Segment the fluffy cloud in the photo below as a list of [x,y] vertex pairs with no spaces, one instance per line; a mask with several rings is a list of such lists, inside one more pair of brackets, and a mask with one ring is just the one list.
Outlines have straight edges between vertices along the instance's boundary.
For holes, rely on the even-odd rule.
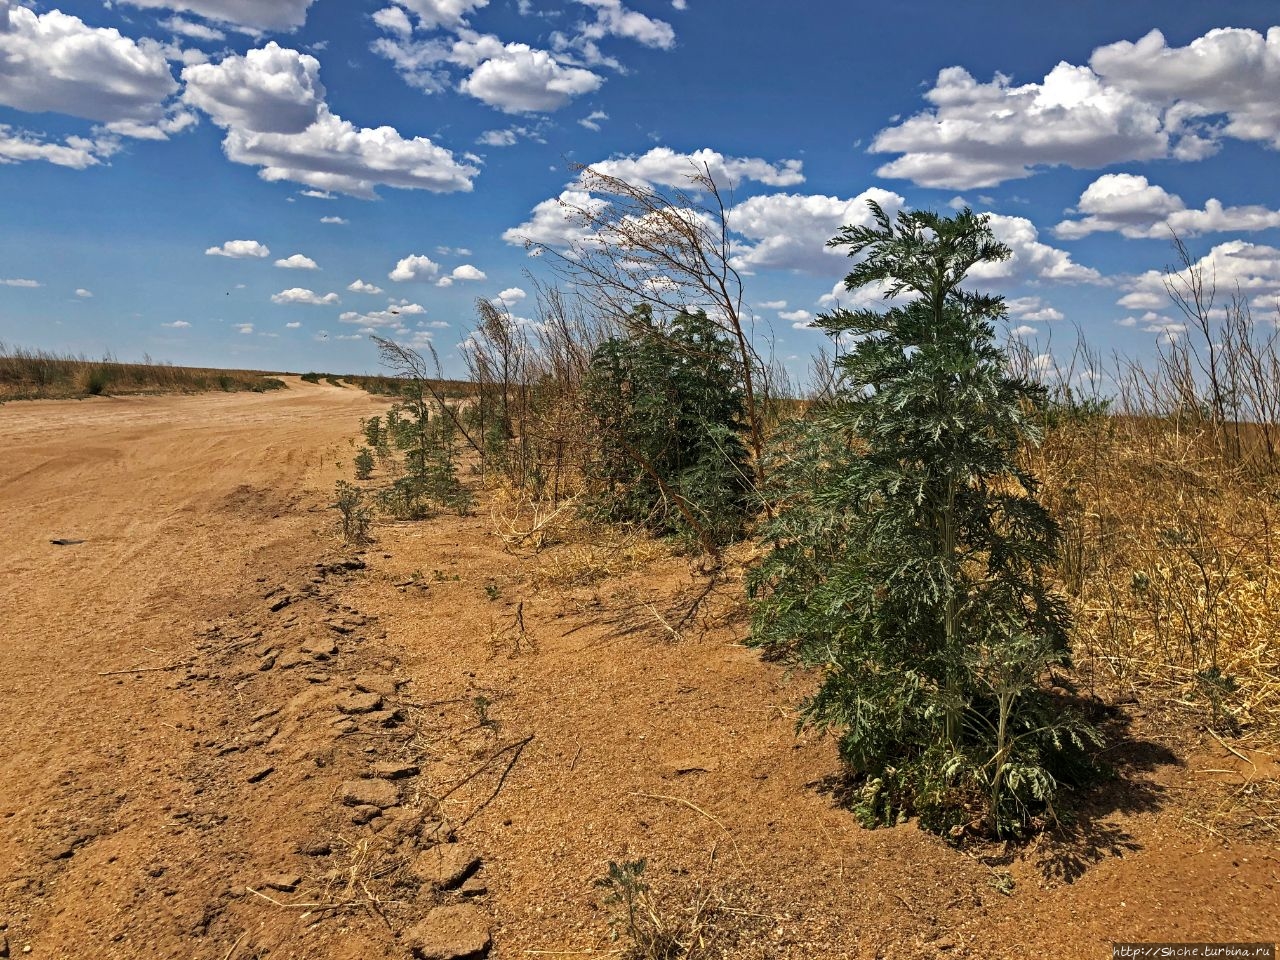
[[186,329],[191,327],[191,325],[188,321],[180,320],[162,323],[160,326],[173,329]]
[[300,321],[292,321],[285,324],[286,329],[299,329],[302,325]]
[[191,21],[179,16],[172,16],[162,21],[158,24],[176,34],[194,39],[212,42],[225,40],[226,35],[222,31],[201,23]]
[[944,68],[926,97],[934,107],[880,132],[872,142],[871,152],[903,154],[877,171],[882,176],[908,179],[923,186],[961,189],[994,185],[1006,180],[1030,176],[1035,166],[1063,164],[1081,169],[1127,160],[1153,159],[1167,155],[1169,143],[1158,108],[1136,96],[1106,85],[1088,68],[1059,63],[1041,82],[1014,86],[1009,78],[999,74],[989,83],[980,83],[961,67]]
[[121,121],[150,122],[164,117],[164,102],[178,89],[161,44],[149,39],[134,41],[113,28],[92,28],[76,17],[54,10],[41,14],[6,0],[0,0],[0,103],[27,112],[55,112],[106,123]]
[[489,105],[508,113],[550,112],[562,107],[575,97],[598,90],[604,79],[587,69],[560,64],[549,52],[520,43],[507,43],[501,52],[479,64],[459,86],[460,90]]
[[970,269],[970,276],[975,279],[1011,284],[1032,282],[1103,284],[1107,282],[1097,270],[1076,263],[1066,251],[1051,246],[1040,241],[1037,228],[1026,218],[990,214],[990,227],[995,237],[1011,248],[1012,256],[1004,262],[979,264]]
[[804,181],[801,161],[790,159],[774,165],[760,158],[727,157],[715,150],[704,148],[688,153],[680,153],[666,147],[657,147],[640,156],[614,158],[589,165],[593,170],[634,183],[689,188],[691,175],[708,172],[722,189],[747,181],[754,181],[768,186],[779,187],[794,186]]
[[770,194],[753,197],[729,210],[729,221],[734,232],[748,238],[749,244],[739,248],[733,264],[740,270],[751,272],[760,269],[790,269],[823,274],[847,271],[845,251],[826,247],[826,243],[845,225],[871,225],[873,221],[867,201],[873,200],[881,205],[891,216],[905,204],[905,199],[896,193],[872,187],[850,200],[820,195]]
[[1063,320],[1064,316],[1062,312],[1051,306],[1045,305],[1039,297],[1031,296],[1010,299],[1006,301],[1006,309],[1012,318],[1035,322],[1047,322]]
[[440,287],[449,287],[456,281],[479,281],[487,279],[487,274],[470,264],[465,264],[457,267],[448,275],[437,280],[436,285]]
[[366,282],[361,279],[357,279],[347,286],[348,291],[375,295],[383,293],[383,289],[371,283]]
[[[1218,290],[1238,291],[1248,299],[1253,308],[1272,314],[1280,305],[1280,248],[1234,240],[1215,246],[1194,265],[1207,277],[1212,277]],[[1188,278],[1187,270],[1179,271],[1170,278],[1162,271],[1150,270],[1129,281],[1127,291],[1116,303],[1130,310],[1157,310],[1170,304],[1165,282],[1171,278],[1177,286]]]
[[339,318],[342,323],[358,324],[372,331],[381,328],[393,328],[399,333],[407,333],[406,317],[425,314],[427,309],[419,304],[402,301],[393,301],[385,310],[367,312],[347,311],[342,313]]
[[574,0],[580,4],[595,10],[596,19],[581,26],[577,37],[569,43],[584,49],[589,55],[594,43],[606,37],[613,36],[631,39],[651,48],[670,50],[675,44],[675,33],[670,24],[624,7],[620,0]]
[[465,18],[473,11],[487,6],[490,0],[394,0],[397,4],[416,15],[418,28],[425,31],[440,29],[456,29],[465,25]]
[[424,255],[410,255],[400,260],[388,275],[389,279],[398,282],[420,281],[434,278],[439,273],[439,265]]
[[320,295],[309,289],[295,287],[287,289],[272,295],[271,302],[278,304],[332,305],[340,301],[338,294],[331,292],[327,294]]
[[1120,42],[1095,49],[1088,66],[1060,63],[1039,82],[1016,85],[1002,74],[983,84],[961,67],[945,67],[925,96],[931,107],[877,134],[871,151],[901,155],[879,169],[880,175],[906,178],[925,186],[953,188],[981,187],[1031,175],[1038,166],[1098,167],[1117,162],[1169,158],[1195,161],[1216,151],[1224,137],[1280,145],[1280,28],[1272,27],[1266,35],[1247,29],[1213,30],[1184,47],[1170,48],[1160,31],[1152,31],[1136,43]]
[[204,254],[234,258],[264,258],[270,255],[269,247],[255,240],[229,240],[220,246],[207,248]]
[[526,299],[527,293],[521,288],[517,287],[505,288],[494,299],[499,300],[508,305],[512,305]]
[[477,168],[457,161],[451,152],[420,136],[405,140],[393,127],[359,128],[331,112],[325,101],[316,58],[271,44],[242,56],[229,56],[219,63],[187,67],[182,74],[188,85],[183,97],[206,112],[225,132],[224,151],[231,161],[259,167],[263,180],[298,182],[322,192],[334,191],[371,199],[377,185],[445,192],[470,190]]
[[349,223],[348,219],[338,216],[325,216],[320,219],[321,224],[341,225],[345,225]]
[[1078,239],[1096,232],[1118,232],[1129,238],[1169,238],[1171,232],[1184,238],[1212,232],[1261,230],[1280,226],[1280,211],[1254,205],[1226,207],[1217,199],[1210,198],[1203,209],[1187,209],[1182,198],[1148,182],[1147,177],[1129,174],[1107,174],[1097,179],[1084,190],[1077,206],[1077,212],[1087,215],[1080,219],[1063,221],[1054,228],[1055,235],[1067,239]]
[[601,110],[597,110],[585,117],[578,120],[578,124],[583,127],[594,132],[600,132],[601,128],[601,121],[608,120],[609,118],[608,114]]
[[41,160],[60,166],[81,170],[97,165],[118,150],[118,144],[114,139],[101,137],[92,139],[74,136],[69,137],[62,143],[50,142],[30,132],[17,130],[7,125],[0,124],[0,164]]
[[590,233],[579,224],[571,211],[578,210],[600,211],[608,206],[608,201],[579,190],[566,190],[557,197],[539,202],[533,209],[530,219],[505,231],[502,236],[507,243],[515,245],[544,245],[550,247],[565,247],[588,238]]
[[290,269],[294,269],[315,270],[319,269],[317,264],[313,259],[301,254],[294,254],[287,258],[276,260],[274,265],[279,268]]
[[10,279],[0,279],[0,286],[20,288],[38,288],[44,285],[39,282],[31,279],[15,278]]
[[75,296],[82,299],[88,299],[93,298],[94,294],[89,290],[85,288],[77,288],[75,291]]
[[132,6],[156,9],[166,9],[195,14],[201,17],[245,29],[250,32],[271,31],[291,31],[305,23],[307,11],[314,0],[123,0]]
[[262,48],[248,51],[244,56],[229,56],[217,64],[193,65],[182,70],[186,85],[184,100],[206,112],[219,127],[248,133],[301,134],[318,121],[324,108],[325,89],[319,78],[319,63],[314,57],[281,47],[273,41]]

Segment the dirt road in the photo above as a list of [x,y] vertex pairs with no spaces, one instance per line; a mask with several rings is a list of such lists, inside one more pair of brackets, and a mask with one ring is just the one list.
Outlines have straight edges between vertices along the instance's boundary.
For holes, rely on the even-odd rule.
[[710,584],[687,560],[569,542],[538,551],[504,549],[483,495],[475,515],[377,527],[375,547],[358,556],[339,547],[328,508],[335,479],[350,476],[351,436],[381,402],[355,390],[293,381],[285,392],[0,405],[0,744],[0,949],[37,958],[332,958],[616,955],[628,940],[601,880],[611,862],[648,861],[644,875],[669,923],[700,907],[714,956],[741,958],[1108,957],[1110,940],[1272,940],[1280,901],[1274,845],[1215,837],[1183,816],[1215,760],[1136,721],[1112,755],[1123,779],[1085,805],[1075,839],[961,853],[912,825],[864,832],[832,798],[836,757],[829,741],[794,734],[795,707],[811,684],[744,649],[740,583]]
[[0,407],[0,511],[5,535],[0,567],[0,703],[0,873],[0,909],[11,951],[39,957],[212,956],[194,948],[221,910],[236,866],[258,843],[257,810],[227,808],[249,800],[201,765],[205,740],[226,739],[239,705],[172,666],[192,662],[200,629],[241,609],[258,578],[313,559],[333,517],[323,508],[358,420],[378,407],[365,393],[293,381],[288,392],[15,403]]

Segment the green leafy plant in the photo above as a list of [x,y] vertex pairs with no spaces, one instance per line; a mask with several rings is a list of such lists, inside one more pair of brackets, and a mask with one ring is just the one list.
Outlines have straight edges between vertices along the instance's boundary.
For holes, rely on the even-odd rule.
[[599,456],[587,466],[597,511],[612,521],[639,524],[658,534],[679,534],[695,538],[710,554],[740,535],[748,512],[748,494],[751,488],[749,456],[742,440],[744,406],[733,358],[733,344],[703,312],[681,312],[665,324],[655,319],[647,304],[635,309],[627,322],[628,335],[607,340],[594,351],[583,386],[584,405],[598,436]]
[[361,480],[368,480],[371,476],[374,465],[374,459],[372,451],[367,447],[363,447],[356,455],[353,461],[356,479]]
[[970,268],[1007,259],[1010,250],[992,236],[985,218],[966,210],[950,218],[923,211],[899,213],[895,222],[872,202],[873,227],[847,227],[831,242],[862,258],[845,280],[847,289],[878,288],[893,302],[886,310],[835,310],[816,322],[847,347],[838,364],[841,381],[835,400],[787,434],[776,452],[778,511],[761,532],[771,551],[749,580],[756,605],[753,641],[821,671],[821,685],[803,709],[802,722],[839,735],[841,755],[859,783],[855,808],[867,824],[891,823],[915,813],[928,828],[956,833],[983,828],[994,834],[1018,833],[1049,817],[1060,786],[1089,776],[1087,750],[1100,736],[1042,684],[1048,670],[1067,661],[1068,610],[1046,581],[1057,556],[1059,528],[1037,498],[1038,482],[1019,463],[1019,448],[1037,440],[1035,415],[1044,391],[1012,373],[995,339],[994,323],[1006,315],[1002,299],[961,289]]
[[364,495],[360,488],[340,480],[337,484],[334,507],[339,511],[341,532],[345,541],[349,544],[357,546],[370,542],[369,531],[371,520],[370,512],[364,502]]

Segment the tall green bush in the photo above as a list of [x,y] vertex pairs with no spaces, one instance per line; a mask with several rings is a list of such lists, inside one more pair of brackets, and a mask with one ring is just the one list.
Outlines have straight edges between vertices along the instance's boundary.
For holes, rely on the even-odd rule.
[[641,524],[659,535],[676,534],[694,538],[711,553],[740,535],[747,514],[750,462],[742,438],[745,410],[731,342],[704,312],[680,312],[665,324],[654,318],[648,305],[638,307],[627,322],[627,335],[606,340],[595,349],[583,385],[583,402],[598,439],[598,455],[586,468],[594,494],[593,502],[611,521]]
[[819,689],[805,705],[802,722],[839,735],[841,755],[858,780],[858,811],[868,823],[885,823],[916,813],[930,828],[963,833],[966,824],[1000,834],[1021,831],[1049,815],[1062,784],[1078,782],[1088,772],[1087,749],[1098,735],[1045,689],[1045,671],[1067,660],[1068,611],[1046,580],[1060,542],[1056,524],[1037,498],[1037,481],[1019,465],[1019,446],[1037,439],[1033,416],[1044,395],[1031,382],[1011,374],[993,325],[1006,315],[1002,299],[961,289],[971,267],[1005,260],[1011,253],[989,231],[986,218],[966,210],[951,218],[928,212],[902,212],[894,222],[873,202],[874,227],[845,227],[832,243],[861,258],[844,282],[850,291],[871,287],[893,302],[885,309],[834,310],[816,322],[844,345],[837,398],[787,435],[776,452],[777,511],[762,532],[771,551],[749,580],[756,605],[753,642],[823,671]]

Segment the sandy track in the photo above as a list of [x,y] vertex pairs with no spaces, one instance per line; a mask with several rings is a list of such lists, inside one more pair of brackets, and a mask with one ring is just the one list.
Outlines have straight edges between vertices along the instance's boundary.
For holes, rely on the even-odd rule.
[[[288,392],[37,402],[0,406],[0,518],[5,532],[0,567],[0,702],[0,862],[3,874],[3,914],[15,953],[30,942],[34,956],[141,956],[140,942],[162,955],[200,955],[172,945],[183,931],[158,928],[157,917],[191,913],[190,889],[164,896],[168,876],[187,858],[218,858],[217,849],[174,834],[172,813],[192,801],[190,731],[224,719],[227,705],[173,688],[171,672],[97,675],[127,668],[164,666],[191,657],[197,626],[227,613],[259,575],[265,554],[314,554],[316,530],[332,520],[322,510],[346,441],[377,403],[361,392],[293,381]],[[84,539],[83,545],[56,546],[55,538]],[[155,894],[157,909],[142,907]]]

